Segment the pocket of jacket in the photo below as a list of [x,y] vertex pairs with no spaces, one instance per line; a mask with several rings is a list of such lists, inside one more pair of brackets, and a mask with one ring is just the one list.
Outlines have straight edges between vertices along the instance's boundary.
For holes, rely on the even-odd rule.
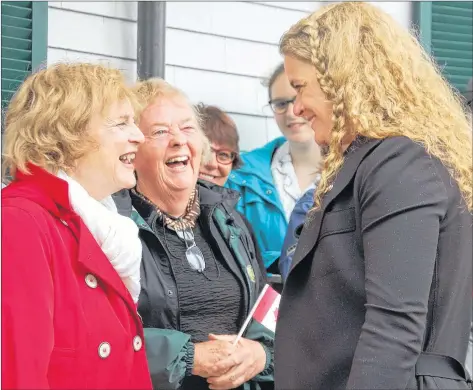
[[49,368],[49,382],[52,388],[69,388],[77,386],[77,388],[84,388],[85,383],[84,381],[85,377],[82,364],[79,360],[77,351],[73,349],[54,348],[51,354]]
[[323,218],[319,240],[327,236],[335,234],[339,234],[353,231],[356,229],[355,208],[349,208],[325,213]]
[[313,269],[313,277],[318,278],[326,277],[331,274],[335,274],[341,271],[354,268],[357,257],[356,253],[357,242],[355,238],[356,223],[354,208],[350,208],[331,212],[324,214],[315,254]]

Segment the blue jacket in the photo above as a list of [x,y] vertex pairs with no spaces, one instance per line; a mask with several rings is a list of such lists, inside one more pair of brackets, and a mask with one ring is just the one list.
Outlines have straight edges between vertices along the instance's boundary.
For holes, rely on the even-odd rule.
[[245,215],[252,226],[261,251],[265,267],[267,268],[279,258],[288,224],[285,216],[283,207],[273,180],[271,169],[271,162],[275,151],[286,141],[284,137],[280,137],[262,147],[246,153],[242,153],[241,157],[243,164],[238,170],[232,171],[225,186],[240,192],[241,196],[236,209]]
[[280,259],[278,264],[284,283],[288,275],[299,236],[298,227],[304,223],[307,213],[312,207],[314,202],[313,199],[315,188],[311,188],[298,200],[291,214],[286,236],[283,245]]

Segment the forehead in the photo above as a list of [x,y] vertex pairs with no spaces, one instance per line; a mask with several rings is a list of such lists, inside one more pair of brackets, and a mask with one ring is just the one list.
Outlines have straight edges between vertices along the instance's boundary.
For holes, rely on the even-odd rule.
[[105,113],[106,114],[105,116],[109,118],[114,119],[123,116],[132,116],[134,115],[134,111],[132,106],[129,100],[127,99],[122,99],[124,100],[117,101],[112,103]]
[[142,121],[149,125],[156,123],[171,124],[180,124],[184,121],[190,119],[194,120],[195,118],[194,112],[191,106],[185,98],[177,96],[170,98],[158,98],[145,109],[142,114]]
[[313,65],[306,62],[300,60],[291,56],[285,56],[284,63],[285,71],[290,82],[294,81],[298,78],[307,78],[312,76],[314,72]]
[[290,84],[288,78],[284,72],[283,72],[275,79],[273,84],[271,88],[272,99],[282,98],[286,98],[294,96],[296,92],[295,91]]
[[233,150],[233,148],[229,145],[226,143],[222,143],[215,141],[211,141],[210,145],[211,147],[212,148],[216,150]]

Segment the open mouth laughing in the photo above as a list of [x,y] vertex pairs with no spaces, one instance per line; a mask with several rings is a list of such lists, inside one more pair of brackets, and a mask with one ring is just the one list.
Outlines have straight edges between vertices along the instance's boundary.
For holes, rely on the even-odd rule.
[[199,175],[201,179],[208,181],[212,181],[217,177],[212,175],[211,175],[201,172],[200,171]]
[[124,164],[129,167],[133,167],[133,162],[136,156],[137,155],[133,152],[125,154],[124,154],[119,157],[119,160]]
[[189,164],[190,160],[189,156],[175,156],[165,161],[166,166],[175,171],[181,171],[185,169]]

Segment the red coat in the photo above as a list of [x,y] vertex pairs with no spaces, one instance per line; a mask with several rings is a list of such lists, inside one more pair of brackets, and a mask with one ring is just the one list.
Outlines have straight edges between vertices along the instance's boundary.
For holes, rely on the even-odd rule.
[[37,167],[31,167],[32,175],[18,173],[17,180],[1,191],[2,203],[2,388],[39,389],[49,388],[68,389],[152,389],[143,342],[143,328],[134,303],[127,289],[83,222],[72,210],[68,197],[67,183]]

